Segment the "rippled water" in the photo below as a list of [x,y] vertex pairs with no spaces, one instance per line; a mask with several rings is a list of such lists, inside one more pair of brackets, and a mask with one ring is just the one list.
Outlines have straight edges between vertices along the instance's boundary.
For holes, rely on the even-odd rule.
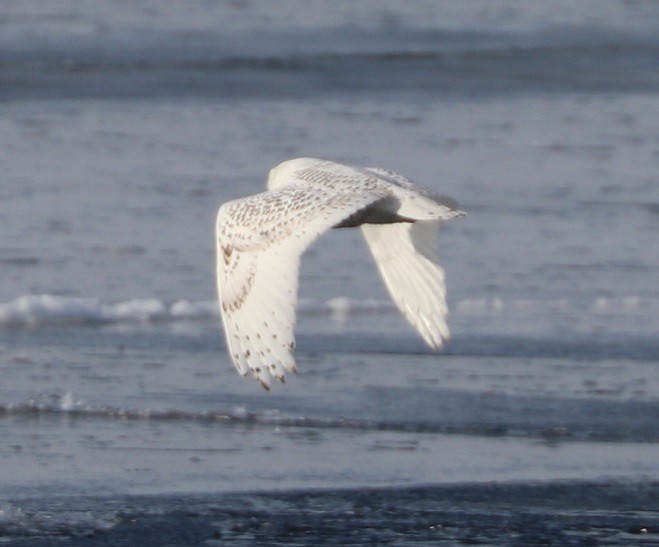
[[[416,2],[309,3],[302,14],[295,3],[197,2],[178,4],[146,1],[127,5],[23,2],[8,5],[0,21],[0,429],[0,539],[42,544],[162,543],[161,531],[172,525],[177,543],[300,541],[370,542],[541,541],[568,544],[656,539],[659,418],[659,189],[658,6],[643,2],[440,3]],[[441,354],[429,352],[391,305],[358,231],[340,230],[322,237],[302,261],[297,357],[300,373],[268,394],[235,373],[226,354],[215,301],[213,223],[220,202],[262,190],[270,166],[300,154],[392,168],[458,201],[469,216],[442,229],[440,250],[447,277],[453,339]],[[290,515],[309,502],[318,511],[299,520]],[[537,495],[552,500],[526,508],[523,501]],[[460,495],[452,484],[472,484]],[[587,508],[585,492],[598,492]]]

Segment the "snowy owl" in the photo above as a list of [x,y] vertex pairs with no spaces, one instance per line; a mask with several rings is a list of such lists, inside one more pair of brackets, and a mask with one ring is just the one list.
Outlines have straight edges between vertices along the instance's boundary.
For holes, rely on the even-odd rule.
[[298,158],[282,162],[270,171],[265,192],[228,202],[220,207],[216,222],[218,292],[228,351],[237,370],[243,375],[251,372],[264,388],[269,389],[271,377],[285,383],[285,372],[296,372],[294,331],[300,256],[315,239],[330,228],[360,227],[391,296],[403,315],[431,348],[438,349],[449,336],[444,271],[438,264],[437,245],[439,223],[445,220],[464,215],[453,199],[433,195],[401,175],[379,168],[361,168],[314,158]]

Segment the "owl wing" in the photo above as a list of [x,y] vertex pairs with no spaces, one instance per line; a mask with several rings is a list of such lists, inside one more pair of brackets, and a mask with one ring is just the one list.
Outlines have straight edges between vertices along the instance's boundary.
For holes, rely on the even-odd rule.
[[419,221],[414,223],[403,223],[376,225],[364,224],[361,228],[390,295],[408,322],[414,327],[429,346],[436,349],[442,346],[444,340],[449,339],[449,331],[446,319],[448,314],[444,271],[439,264],[438,255],[438,241],[439,221]]
[[333,185],[295,181],[276,189],[226,203],[220,207],[216,222],[218,291],[228,350],[235,367],[243,376],[249,372],[268,390],[271,376],[284,382],[286,372],[296,372],[296,365],[293,357],[298,281],[299,260],[302,253],[318,236],[360,210],[390,195],[389,189],[366,176],[356,176],[348,181]]

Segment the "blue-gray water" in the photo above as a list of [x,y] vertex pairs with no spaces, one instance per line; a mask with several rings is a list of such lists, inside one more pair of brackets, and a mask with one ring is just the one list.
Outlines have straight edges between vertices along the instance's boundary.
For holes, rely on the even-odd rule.
[[[0,543],[30,545],[377,543],[607,544],[659,542],[659,140],[659,6],[651,2],[306,2],[193,2],[6,2],[0,22]],[[235,373],[226,354],[215,301],[213,222],[219,203],[262,190],[268,168],[300,154],[392,168],[459,202],[469,216],[442,229],[440,253],[447,275],[453,339],[440,354],[429,352],[391,305],[358,230],[328,233],[306,253],[302,263],[297,357],[300,373],[269,393]]]

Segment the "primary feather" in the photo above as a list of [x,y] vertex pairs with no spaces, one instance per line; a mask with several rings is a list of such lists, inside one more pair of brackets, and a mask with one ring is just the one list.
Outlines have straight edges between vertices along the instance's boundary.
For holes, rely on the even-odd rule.
[[313,240],[332,227],[361,227],[390,294],[405,317],[431,348],[439,348],[449,335],[446,318],[444,273],[437,260],[437,232],[440,221],[463,215],[454,200],[431,195],[396,173],[376,168],[363,169],[315,158],[299,158],[281,163],[269,172],[268,191],[226,203],[220,207],[216,222],[218,291],[228,350],[237,370],[244,375],[250,372],[268,390],[272,376],[284,382],[286,372],[296,372],[293,356],[299,262],[300,256]]

